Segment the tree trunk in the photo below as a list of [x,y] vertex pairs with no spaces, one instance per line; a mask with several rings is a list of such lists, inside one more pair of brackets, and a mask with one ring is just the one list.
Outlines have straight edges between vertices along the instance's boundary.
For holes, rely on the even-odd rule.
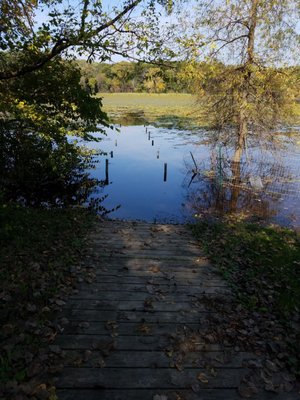
[[242,156],[244,148],[244,146],[248,131],[247,122],[243,109],[241,109],[239,114],[238,135],[238,140],[236,145],[235,152],[233,158],[233,164],[238,163],[240,163]]
[[259,0],[251,0],[251,9],[249,17],[248,32],[248,40],[246,54],[246,61],[244,65],[245,71],[243,86],[242,91],[242,96],[243,100],[240,106],[239,114],[238,129],[238,139],[235,151],[233,158],[233,164],[240,163],[245,146],[245,142],[247,137],[248,131],[248,120],[245,114],[245,108],[248,104],[249,92],[250,88],[252,71],[251,68],[255,62],[254,50],[255,42],[255,33],[257,24],[257,20],[258,6]]

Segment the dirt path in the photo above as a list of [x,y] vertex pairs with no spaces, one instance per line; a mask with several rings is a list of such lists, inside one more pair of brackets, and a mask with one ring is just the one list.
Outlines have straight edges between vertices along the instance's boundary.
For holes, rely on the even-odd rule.
[[[99,223],[92,237],[88,277],[80,283],[78,290],[69,300],[59,317],[64,329],[55,342],[63,350],[64,368],[56,378],[57,395],[60,400],[197,400],[239,399],[254,392],[245,383],[250,370],[248,365],[255,363],[256,357],[225,341],[221,343],[211,332],[211,324],[222,324],[222,317],[214,310],[213,303],[231,305],[231,292],[219,275],[203,256],[188,230],[184,226],[107,221]],[[274,396],[266,392],[261,392],[256,399],[297,399],[290,393]]]

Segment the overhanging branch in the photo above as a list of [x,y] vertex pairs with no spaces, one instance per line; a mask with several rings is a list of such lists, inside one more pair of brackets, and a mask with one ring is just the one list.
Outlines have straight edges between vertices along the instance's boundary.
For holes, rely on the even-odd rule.
[[0,71],[0,80],[7,80],[18,77],[23,76],[26,74],[37,70],[44,66],[47,63],[67,49],[73,46],[78,46],[83,40],[87,40],[91,39],[96,36],[101,32],[109,28],[114,25],[117,21],[121,20],[126,14],[134,9],[142,0],[136,0],[132,2],[128,5],[119,13],[113,18],[97,27],[97,28],[89,32],[84,31],[86,12],[89,1],[87,0],[84,2],[84,6],[82,12],[81,26],[77,36],[73,37],[72,39],[66,38],[61,39],[56,42],[50,51],[41,55],[39,59],[35,60],[34,61],[15,70],[5,71]]

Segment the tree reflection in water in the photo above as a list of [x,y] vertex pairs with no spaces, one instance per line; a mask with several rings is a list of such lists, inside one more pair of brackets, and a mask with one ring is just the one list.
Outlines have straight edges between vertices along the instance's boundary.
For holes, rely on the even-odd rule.
[[202,162],[196,166],[193,160],[185,164],[188,172],[183,185],[187,190],[187,199],[185,205],[196,216],[233,214],[246,218],[256,218],[267,220],[277,215],[279,204],[285,195],[296,195],[296,190],[293,180],[293,175],[291,170],[273,157],[263,157],[258,162],[253,156],[252,161],[243,161],[239,163],[233,163],[229,157],[222,154],[213,149],[208,164]]

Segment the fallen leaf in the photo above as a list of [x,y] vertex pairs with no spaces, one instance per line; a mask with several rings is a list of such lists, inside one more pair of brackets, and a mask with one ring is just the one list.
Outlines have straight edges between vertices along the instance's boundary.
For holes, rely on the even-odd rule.
[[58,299],[54,302],[57,304],[55,305],[62,306],[66,304],[65,301]]
[[174,363],[175,368],[179,371],[183,371],[184,368],[183,365],[177,362]]
[[265,364],[267,369],[273,372],[277,372],[278,370],[278,368],[275,363],[269,360],[266,360]]
[[203,373],[199,373],[197,377],[199,381],[200,381],[205,384],[208,384],[209,382],[206,375]]
[[32,304],[28,304],[27,307],[27,311],[32,312],[36,312],[37,309],[36,305]]
[[153,273],[158,273],[160,272],[160,268],[156,265],[152,265],[149,267],[149,271]]
[[257,394],[258,390],[252,382],[248,382],[250,383],[243,383],[238,387],[238,391],[241,396],[246,398],[250,398],[256,394]]
[[145,324],[140,324],[137,329],[137,331],[143,334],[149,334],[151,330],[151,328]]
[[8,335],[12,334],[14,330],[14,326],[11,324],[5,324],[7,325],[3,325],[2,330],[3,334]]
[[144,302],[144,306],[145,308],[149,308],[153,309],[154,308],[153,303],[153,299],[149,298],[147,298]]
[[83,361],[85,361],[85,362],[89,360],[89,359],[92,355],[92,351],[88,350],[87,350],[84,352]]
[[197,384],[192,385],[191,388],[193,391],[193,392],[198,393],[200,390],[201,389],[199,384],[195,383]]
[[119,325],[115,322],[117,321],[109,320],[107,321],[105,326],[107,330],[109,330],[116,329],[118,326]]
[[272,382],[268,382],[264,387],[266,391],[276,392],[277,391],[273,383]]
[[106,364],[103,358],[101,358],[98,360],[97,361],[95,366],[99,368],[103,368],[107,365]]

